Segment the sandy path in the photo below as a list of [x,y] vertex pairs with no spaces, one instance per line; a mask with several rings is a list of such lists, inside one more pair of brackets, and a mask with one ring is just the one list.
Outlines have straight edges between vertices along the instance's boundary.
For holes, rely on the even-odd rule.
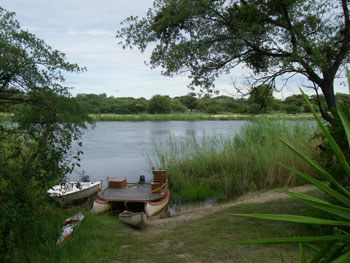
[[[141,231],[134,231],[140,234],[155,234],[160,232],[183,224],[187,222],[187,221],[199,219],[206,215],[228,208],[244,204],[258,203],[262,203],[270,201],[275,200],[290,198],[288,195],[278,192],[275,190],[270,190],[270,191],[250,193],[244,195],[231,202],[222,205],[218,205],[211,207],[175,215],[167,218],[154,218],[148,219],[146,227]],[[315,189],[315,187],[311,185],[305,185],[287,189],[293,192],[304,193]]]

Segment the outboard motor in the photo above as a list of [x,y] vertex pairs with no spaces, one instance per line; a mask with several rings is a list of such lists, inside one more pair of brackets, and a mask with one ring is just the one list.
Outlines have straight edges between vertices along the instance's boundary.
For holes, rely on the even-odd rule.
[[139,182],[139,184],[144,184],[145,182],[145,176],[144,175],[140,175]]

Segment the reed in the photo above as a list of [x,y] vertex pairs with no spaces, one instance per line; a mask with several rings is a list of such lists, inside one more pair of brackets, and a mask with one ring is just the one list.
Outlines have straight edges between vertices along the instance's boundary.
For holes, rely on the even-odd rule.
[[297,177],[278,165],[282,163],[294,167],[308,174],[317,175],[304,162],[283,147],[274,134],[286,139],[309,156],[315,156],[317,141],[311,139],[317,127],[311,121],[273,121],[265,119],[259,119],[243,127],[239,133],[230,137],[218,135],[212,136],[204,136],[201,140],[195,137],[185,138],[170,137],[166,144],[154,144],[153,151],[148,157],[151,167],[162,168],[167,170],[172,191],[178,199],[189,201],[198,200],[214,196],[220,199],[228,200],[250,191],[254,191],[276,187],[290,186],[303,183]]

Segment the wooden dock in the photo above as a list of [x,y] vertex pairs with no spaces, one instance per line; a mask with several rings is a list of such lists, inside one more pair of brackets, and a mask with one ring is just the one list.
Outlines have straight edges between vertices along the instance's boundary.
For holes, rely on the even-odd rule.
[[145,203],[149,201],[153,201],[158,200],[162,198],[162,193],[152,193],[151,184],[131,184],[127,183],[126,186],[119,188],[112,188],[108,187],[99,192],[99,197],[103,200],[110,202],[141,202]]

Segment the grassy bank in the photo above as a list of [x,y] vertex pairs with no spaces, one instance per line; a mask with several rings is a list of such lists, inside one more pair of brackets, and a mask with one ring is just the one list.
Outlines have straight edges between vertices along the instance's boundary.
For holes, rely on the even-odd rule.
[[297,148],[309,156],[316,155],[316,141],[311,139],[316,128],[311,122],[303,121],[292,122],[284,121],[273,121],[266,119],[260,119],[244,126],[239,133],[231,137],[223,136],[206,136],[200,140],[193,137],[188,139],[180,138],[170,138],[167,144],[154,145],[154,150],[149,157],[151,167],[166,169],[169,176],[170,184],[173,194],[179,199],[190,201],[203,199],[214,196],[220,199],[230,199],[248,192],[280,186],[294,185],[302,183],[300,179],[281,167],[280,163],[293,167],[313,176],[315,172],[294,154],[281,144],[274,134],[286,139]]
[[283,119],[311,119],[312,116],[309,114],[300,114],[296,115],[288,114],[282,114],[278,113],[270,114],[252,115],[248,114],[225,114],[213,115],[202,113],[198,113],[194,112],[192,113],[185,113],[163,114],[127,114],[123,115],[111,114],[91,114],[90,116],[96,121],[189,121],[212,120],[252,120],[261,118],[265,118],[278,120]]
[[[259,204],[246,204],[230,208],[205,216],[198,220],[191,220],[174,224],[169,221],[158,220],[159,226],[146,227],[140,231],[121,224],[116,217],[108,214],[100,216],[91,215],[85,210],[85,219],[63,246],[56,248],[55,241],[59,234],[59,225],[55,222],[62,222],[64,217],[53,219],[55,229],[45,239],[31,245],[27,260],[21,262],[58,262],[62,263],[69,262],[143,262],[230,262],[239,263],[252,262],[267,263],[280,262],[280,252],[284,255],[286,262],[296,262],[298,258],[298,247],[293,245],[277,246],[250,245],[246,246],[232,245],[233,241],[266,237],[311,235],[324,229],[311,229],[306,226],[277,222],[273,222],[233,217],[231,213],[299,213],[305,215],[315,215],[316,211],[306,208],[300,200],[288,199]],[[63,211],[68,215],[71,211]]]

